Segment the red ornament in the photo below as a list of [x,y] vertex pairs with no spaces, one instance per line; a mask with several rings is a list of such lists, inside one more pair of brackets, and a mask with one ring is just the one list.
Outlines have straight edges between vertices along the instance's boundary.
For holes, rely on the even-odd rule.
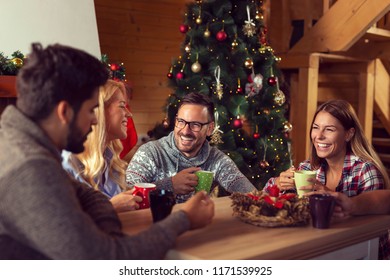
[[168,128],[169,126],[169,122],[167,118],[164,118],[163,122],[162,120],[162,124],[164,128]]
[[184,34],[187,33],[187,32],[189,28],[189,26],[185,24],[181,24],[179,28],[179,31]]
[[223,30],[219,31],[216,35],[216,39],[221,42],[222,41],[226,40],[227,36],[226,32]]
[[171,79],[173,78],[173,75],[170,71],[167,75],[168,78]]
[[238,129],[242,127],[242,125],[243,125],[241,120],[239,119],[235,119],[233,123],[234,128]]
[[117,64],[111,64],[110,68],[112,71],[116,71],[119,70],[119,65]]
[[240,86],[238,89],[237,87],[237,92],[238,94],[242,94],[243,92],[243,90]]
[[263,36],[260,38],[260,42],[262,45],[266,45],[267,43],[266,37],[264,36]]
[[178,72],[176,75],[176,79],[180,80],[184,79],[184,73],[182,72]]
[[275,86],[277,82],[277,77],[273,76],[269,77],[267,81],[270,86]]
[[254,139],[259,139],[260,138],[260,134],[258,133],[254,133],[253,136]]

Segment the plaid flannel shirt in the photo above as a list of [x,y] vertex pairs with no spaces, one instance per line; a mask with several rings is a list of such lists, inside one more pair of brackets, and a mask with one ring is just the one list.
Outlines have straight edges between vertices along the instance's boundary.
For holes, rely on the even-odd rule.
[[[355,196],[363,192],[377,190],[385,188],[383,176],[373,163],[365,161],[351,153],[347,153],[345,157],[344,162],[341,179],[335,191],[343,193],[349,197]],[[389,237],[387,234],[379,239],[379,259],[389,259],[390,250]],[[327,164],[325,160],[323,162],[317,171],[316,179],[326,186],[326,174]],[[312,170],[311,163],[307,160],[300,163],[297,170]],[[275,184],[275,178],[270,178],[263,189],[266,190],[271,186]]]

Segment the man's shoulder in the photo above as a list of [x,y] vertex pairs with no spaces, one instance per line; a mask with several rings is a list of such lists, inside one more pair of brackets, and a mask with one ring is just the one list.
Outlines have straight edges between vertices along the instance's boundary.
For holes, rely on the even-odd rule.
[[36,145],[27,145],[22,141],[15,140],[15,144],[10,144],[2,143],[6,145],[0,145],[0,163],[3,172],[7,172],[13,169],[19,169],[25,166],[29,166],[32,168],[39,168],[44,166],[37,165],[37,163],[50,165],[54,163],[59,164],[58,159],[52,154],[47,150],[40,146]]
[[209,145],[209,155],[213,157],[224,158],[229,158],[229,159],[231,158],[222,151],[216,147],[214,146]]
[[149,150],[157,150],[164,149],[164,147],[169,146],[169,136],[166,136],[159,139],[156,139],[150,140],[141,145],[141,146],[137,149],[142,151]]

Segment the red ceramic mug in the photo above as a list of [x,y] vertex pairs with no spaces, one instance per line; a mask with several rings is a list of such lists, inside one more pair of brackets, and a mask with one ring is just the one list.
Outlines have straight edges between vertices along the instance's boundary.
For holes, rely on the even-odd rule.
[[142,200],[139,204],[139,209],[143,209],[148,208],[150,207],[149,194],[150,191],[156,189],[156,185],[151,183],[137,183],[134,185],[135,191],[134,189],[133,195],[137,195],[141,197],[143,199]]

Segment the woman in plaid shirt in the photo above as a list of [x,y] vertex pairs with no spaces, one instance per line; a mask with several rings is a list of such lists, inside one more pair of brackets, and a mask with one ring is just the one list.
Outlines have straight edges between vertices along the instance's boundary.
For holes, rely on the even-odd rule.
[[[311,154],[309,159],[299,164],[297,170],[317,170],[316,180],[313,180],[312,185],[300,188],[317,191],[322,190],[343,193],[349,197],[356,196],[363,192],[387,188],[389,188],[390,184],[389,178],[385,168],[379,157],[370,144],[364,134],[361,125],[353,108],[349,103],[343,100],[331,100],[319,106],[314,116],[312,123],[310,132],[311,138]],[[270,179],[264,188],[266,191],[268,187],[276,184],[282,190],[295,189],[294,178],[295,167],[291,168],[281,173],[279,177]],[[380,249],[380,258],[386,258],[387,254]],[[384,246],[387,247],[387,239],[383,239]]]

